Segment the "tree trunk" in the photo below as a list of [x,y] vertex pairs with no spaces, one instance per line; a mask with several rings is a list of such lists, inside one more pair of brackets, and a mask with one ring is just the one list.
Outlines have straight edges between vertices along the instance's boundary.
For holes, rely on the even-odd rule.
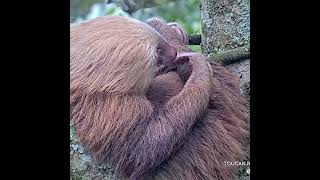
[[[201,0],[201,4],[200,6],[202,31],[201,44],[202,52],[206,55],[214,60],[219,61],[219,53],[223,52],[227,52],[236,48],[244,46],[248,47],[250,40],[250,0]],[[248,58],[246,60],[228,65],[226,67],[233,72],[238,75],[241,80],[241,85],[242,89],[246,89],[249,87],[250,79],[250,63]]]
[[[228,61],[236,56],[241,57],[248,57],[250,49],[249,42],[250,44],[250,0],[201,0],[200,10],[201,8],[201,19],[202,31],[201,44],[202,52],[211,59],[220,62],[222,58],[226,66],[225,67],[240,78],[240,82],[241,90],[247,101],[247,118],[250,125],[250,108],[249,104],[250,100],[250,62],[249,58],[239,61]],[[246,171],[249,167],[243,167],[240,172],[239,179],[248,179],[249,177]],[[247,150],[250,151],[249,142],[249,137],[248,139]],[[247,160],[251,159],[249,156]]]
[[249,43],[250,37],[250,15],[249,8],[250,4],[249,0],[201,0],[201,6],[200,4],[201,14],[201,23],[203,31],[202,38],[202,42],[201,46],[204,54],[216,53],[227,50],[233,49],[244,45]]

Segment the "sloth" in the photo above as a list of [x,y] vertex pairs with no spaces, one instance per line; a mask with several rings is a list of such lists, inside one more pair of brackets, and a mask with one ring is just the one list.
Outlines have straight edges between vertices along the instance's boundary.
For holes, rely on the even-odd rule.
[[[220,170],[210,175],[205,173],[201,176],[196,172],[197,175],[167,176],[163,176],[163,179],[231,179],[235,177],[237,171],[237,167],[227,167],[225,163],[227,161],[239,161],[244,160],[246,154],[244,150],[245,142],[245,138],[248,134],[247,125],[245,121],[245,109],[244,100],[240,92],[239,81],[240,80],[220,64],[210,59],[210,64],[213,71],[213,76],[217,81],[216,85],[220,86],[220,90],[212,93],[209,102],[211,106],[207,109],[211,111],[215,109],[214,107],[219,107],[219,101],[230,103],[225,105],[234,110],[233,112],[224,110],[215,115],[225,116],[233,126],[223,122],[226,126],[233,134],[231,134],[236,141],[238,148],[233,152],[225,153],[231,155],[237,155],[232,158],[230,157],[219,160],[217,160],[224,170]],[[186,82],[191,73],[192,68],[188,62],[179,61],[181,62],[175,64],[175,70],[177,73],[172,72],[157,76],[151,85],[149,95],[150,93],[151,100],[158,102],[165,102],[164,100],[171,99],[162,94],[171,94],[165,90],[170,89],[170,92],[178,92],[182,89],[181,82]],[[193,52],[188,46],[189,39],[185,30],[177,23],[173,22],[167,23],[164,19],[157,17],[148,19],[146,23],[150,25],[172,44],[177,48],[178,53]],[[216,171],[211,169],[217,168],[218,167],[209,161],[205,168],[210,171]],[[208,115],[206,118],[208,120],[216,118]],[[221,97],[229,97],[227,98],[220,98],[218,94],[226,94]],[[228,138],[228,135],[224,136],[222,134],[221,139]],[[166,70],[168,71],[172,70],[172,66]],[[179,74],[181,79],[177,78],[177,74]],[[232,148],[232,143],[230,142],[230,148]],[[160,95],[156,96],[160,90]],[[202,142],[208,143],[204,139]],[[232,131],[231,127],[236,129]],[[203,135],[209,133],[203,132]],[[180,161],[187,162],[184,160],[178,160]],[[173,87],[171,88],[163,88],[165,87]],[[209,124],[208,126],[207,126],[210,131]],[[192,162],[193,158],[189,161]],[[172,94],[173,97],[176,94]],[[202,153],[206,153],[204,150]]]
[[224,161],[241,161],[245,157],[244,142],[247,133],[244,112],[244,100],[240,93],[239,80],[219,64],[207,60],[202,54],[194,53],[187,47],[188,37],[180,25],[173,23],[166,23],[163,19],[153,18],[144,23],[131,18],[115,16],[107,16],[98,18],[72,26],[70,32],[70,119],[74,125],[79,140],[98,163],[105,162],[111,165],[119,179],[184,179],[188,180],[205,179],[231,179],[235,177],[236,167],[226,166]]

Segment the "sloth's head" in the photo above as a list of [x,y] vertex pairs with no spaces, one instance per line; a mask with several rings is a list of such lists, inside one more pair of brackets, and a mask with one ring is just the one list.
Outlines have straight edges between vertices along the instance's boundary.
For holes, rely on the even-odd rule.
[[172,64],[176,57],[176,48],[166,41],[160,34],[147,24],[141,22],[127,17],[110,16],[101,17],[74,25],[70,29],[70,48],[71,52],[70,56],[71,90],[85,91],[85,93],[105,92],[110,93],[144,93],[149,86],[157,71],[162,66]]

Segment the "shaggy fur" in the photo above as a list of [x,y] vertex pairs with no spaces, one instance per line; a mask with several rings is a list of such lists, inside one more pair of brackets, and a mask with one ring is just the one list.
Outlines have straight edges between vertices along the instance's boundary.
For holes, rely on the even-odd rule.
[[[248,134],[244,115],[245,111],[244,100],[240,93],[239,80],[220,64],[213,61],[209,61],[213,72],[214,81],[209,104],[206,115],[201,120],[196,122],[188,139],[177,153],[160,166],[146,179],[228,179],[226,180],[235,178],[238,167],[233,166],[225,166],[224,161],[242,161],[245,157],[244,144],[245,146],[245,138]],[[176,86],[187,81],[192,71],[192,67],[186,62],[176,64],[176,72],[172,72],[156,77],[151,86],[149,96],[156,97],[162,100],[166,100],[171,98],[161,99],[165,96],[156,96],[158,90],[164,89],[158,87],[170,87],[171,92],[177,92],[181,87]],[[161,34],[165,38],[177,48],[179,53],[192,52],[187,46],[187,35],[180,25],[173,23],[166,23],[162,18],[151,18],[146,22]],[[182,79],[176,78],[178,73]],[[173,96],[177,94],[169,94]],[[154,86],[158,88],[151,88]]]
[[120,17],[102,17],[71,27],[70,38],[71,47],[70,66],[70,87],[71,120],[75,126],[80,141],[98,162],[109,162],[118,176],[123,179],[184,179],[188,180],[205,179],[230,179],[234,176],[236,169],[224,165],[224,161],[240,161],[244,156],[243,143],[246,133],[244,119],[244,103],[240,94],[238,82],[226,69],[219,65],[211,62],[213,73],[202,55],[198,54],[189,57],[189,61],[180,61],[176,63],[173,71],[154,77],[159,69],[156,65],[157,54],[156,49],[160,41],[166,40],[175,45],[179,52],[186,52],[190,51],[185,45],[185,39],[173,28],[164,21],[159,19],[153,19],[148,22],[153,28],[145,24],[132,19]]

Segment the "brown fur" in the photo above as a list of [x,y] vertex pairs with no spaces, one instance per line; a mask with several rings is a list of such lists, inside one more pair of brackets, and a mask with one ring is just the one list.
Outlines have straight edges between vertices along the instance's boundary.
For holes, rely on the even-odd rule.
[[[234,168],[224,166],[222,162],[240,160],[244,155],[242,144],[244,133],[243,100],[239,94],[239,87],[233,76],[222,67],[212,65],[214,74],[213,78],[203,56],[197,55],[189,58],[187,71],[183,68],[178,68],[177,72],[169,72],[153,79],[157,72],[156,61],[156,45],[164,37],[179,49],[178,44],[173,43],[162,31],[157,32],[149,26],[140,22],[128,18],[114,17],[103,17],[71,27],[70,37],[71,49],[70,90],[71,120],[74,124],[80,141],[98,162],[107,161],[112,166],[119,177],[125,179],[227,179],[234,176]],[[183,76],[183,71],[187,72],[187,79]],[[189,66],[193,67],[190,72]]]
[[[188,140],[176,154],[180,155],[174,156],[165,163],[158,167],[157,173],[153,172],[150,176],[156,179],[230,179],[234,178],[238,167],[231,167],[225,166],[224,161],[239,161],[244,160],[245,154],[244,147],[247,131],[244,114],[245,109],[244,100],[240,93],[239,80],[220,64],[213,61],[209,61],[213,71],[213,75],[217,89],[213,89],[210,99],[210,105],[208,108],[208,112],[202,120],[196,123]],[[164,87],[170,87],[171,92],[175,92],[171,96],[175,95],[181,87],[175,87],[186,81],[189,77],[192,71],[187,62],[176,63],[176,73],[172,72],[156,77],[151,86],[159,87],[157,88],[150,88],[149,96],[155,97],[159,97],[158,101],[166,100],[171,98],[163,95],[157,96],[158,90],[164,89]],[[166,23],[162,18],[151,18],[146,22],[153,27],[164,37],[178,49],[179,53],[188,52],[192,52],[186,45],[185,37],[187,35],[180,25],[173,23]],[[175,31],[172,26],[179,28],[183,32],[182,36]],[[175,77],[180,74],[181,79]],[[161,97],[167,97],[164,99]]]

